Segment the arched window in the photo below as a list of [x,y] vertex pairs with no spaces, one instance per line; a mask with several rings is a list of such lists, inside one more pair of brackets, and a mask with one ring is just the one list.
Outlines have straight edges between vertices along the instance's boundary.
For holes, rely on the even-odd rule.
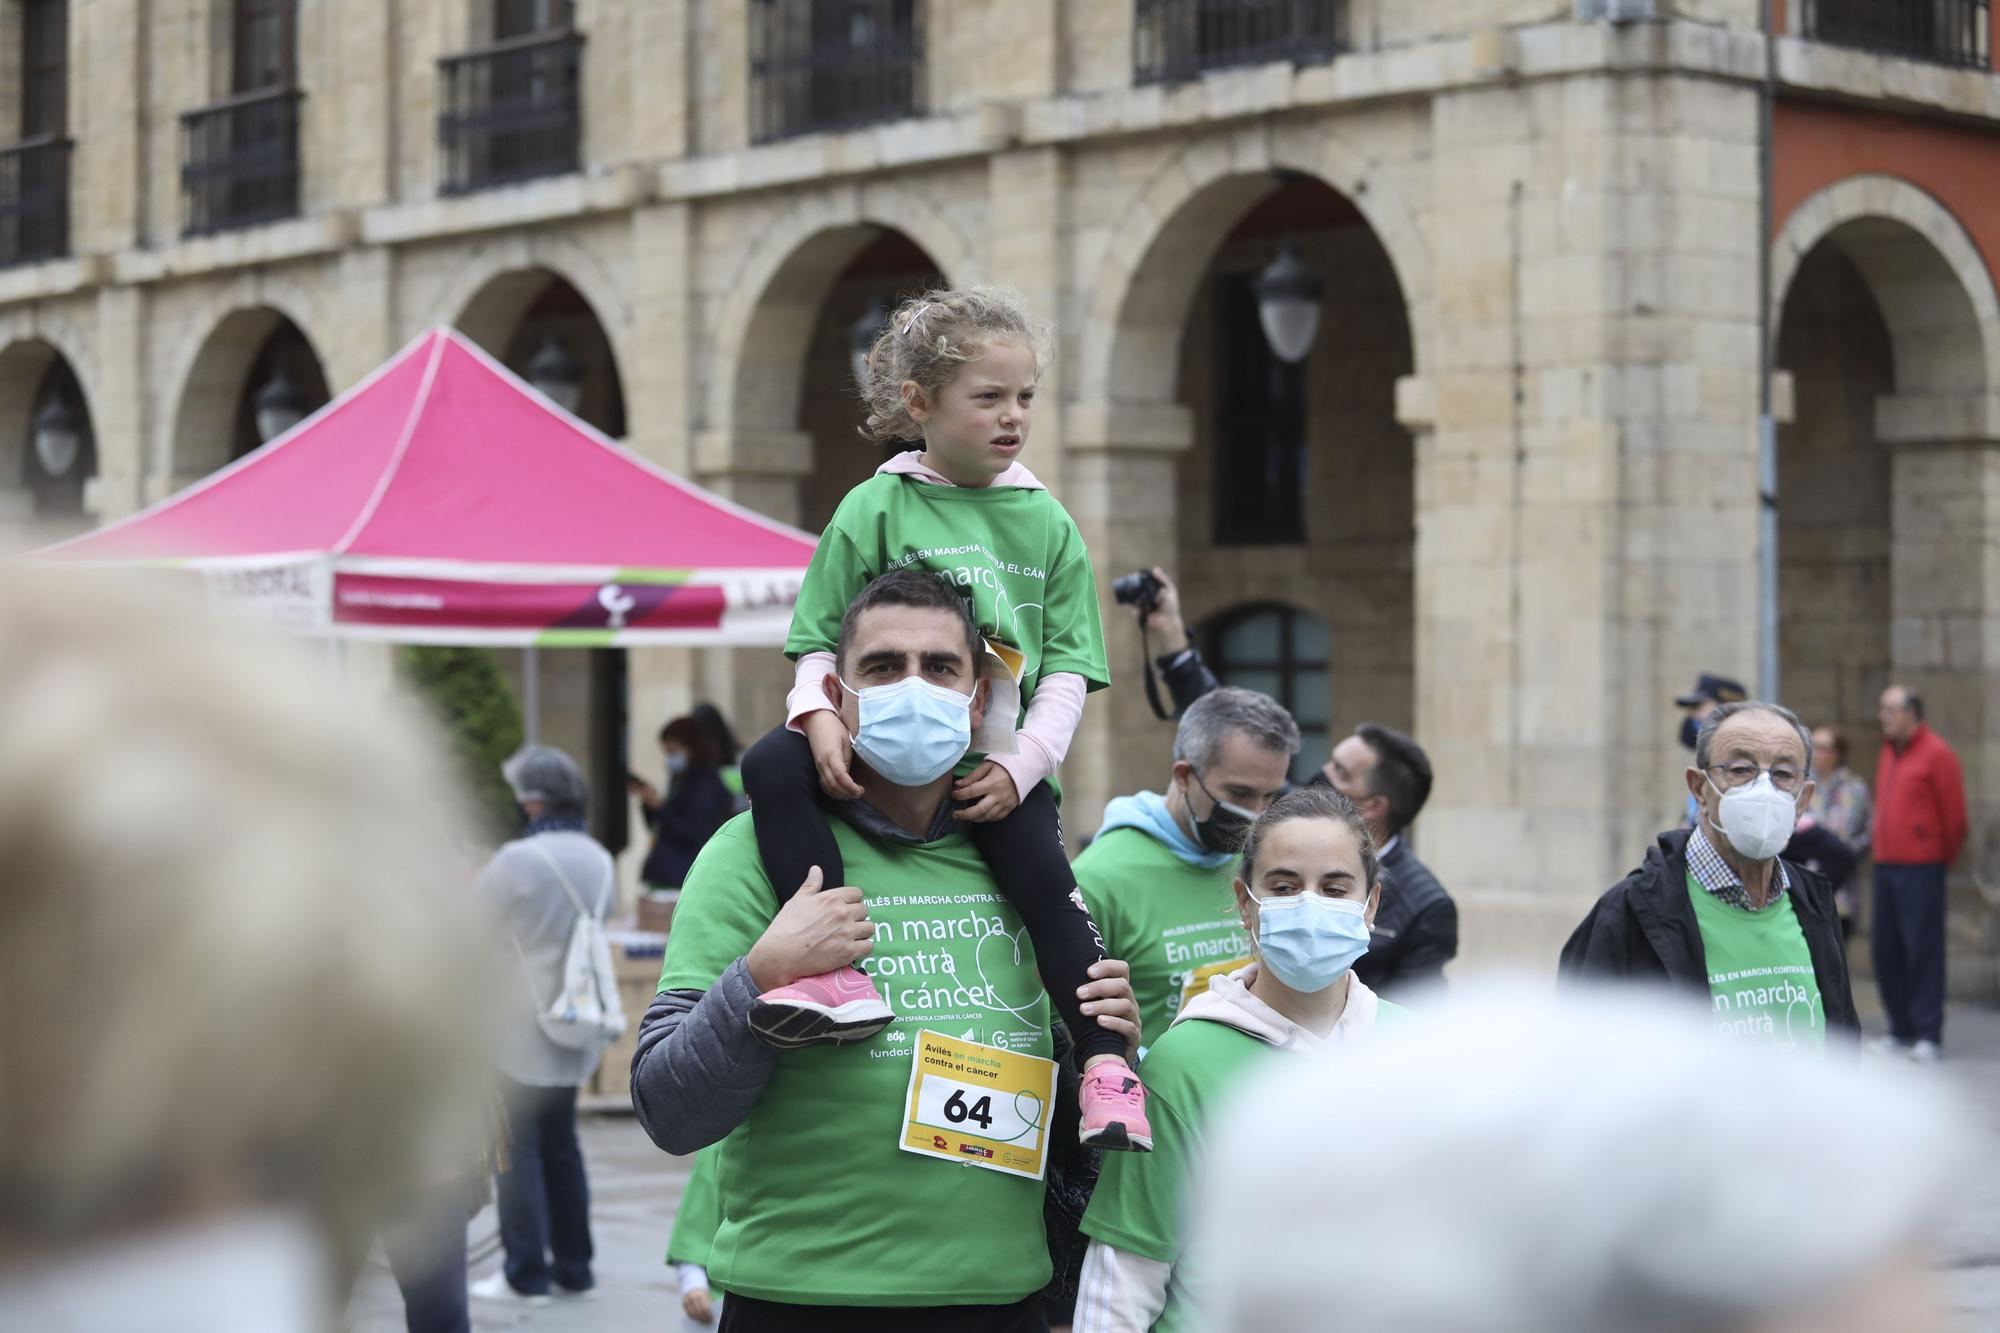
[[1211,619],[1206,629],[1205,653],[1215,674],[1224,684],[1260,691],[1276,699],[1291,712],[1301,731],[1301,749],[1292,766],[1293,781],[1304,781],[1325,762],[1329,748],[1330,686],[1330,639],[1324,620],[1280,604],[1260,604],[1228,610]]

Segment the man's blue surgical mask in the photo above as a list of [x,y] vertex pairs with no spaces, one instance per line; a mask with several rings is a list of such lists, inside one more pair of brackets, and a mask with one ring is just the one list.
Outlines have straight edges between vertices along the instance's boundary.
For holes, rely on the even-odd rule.
[[1259,956],[1283,985],[1302,993],[1316,993],[1335,983],[1369,949],[1370,937],[1365,901],[1334,898],[1311,892],[1252,899],[1258,905],[1257,947]]
[[858,700],[859,728],[853,743],[856,754],[884,779],[901,786],[922,787],[951,771],[970,747],[970,696],[911,675],[891,684],[856,690],[840,682]]

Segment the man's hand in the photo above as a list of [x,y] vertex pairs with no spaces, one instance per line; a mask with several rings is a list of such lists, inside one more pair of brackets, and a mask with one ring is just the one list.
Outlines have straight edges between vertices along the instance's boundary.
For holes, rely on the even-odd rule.
[[823,891],[821,869],[815,865],[796,894],[781,909],[745,957],[751,979],[761,992],[786,985],[803,977],[822,974],[856,962],[872,953],[872,933],[860,889],[848,885]]
[[1003,819],[1019,805],[1019,798],[1012,776],[989,758],[973,772],[955,783],[952,794],[954,801],[972,801],[971,806],[953,811],[957,819],[970,822],[996,822]]
[[628,780],[628,789],[646,810],[656,809],[661,803],[661,798],[657,789],[649,782],[642,780]]
[[851,774],[852,741],[838,713],[830,710],[818,710],[806,715],[801,724],[809,742],[823,791],[830,799],[843,800],[859,799],[864,791]]
[[1142,617],[1142,625],[1148,633],[1151,648],[1157,657],[1177,655],[1189,646],[1189,637],[1181,611],[1177,589],[1162,567],[1156,566],[1151,571],[1162,585],[1153,609]]
[[1097,1020],[1100,1025],[1125,1037],[1127,1046],[1127,1062],[1136,1066],[1142,1036],[1139,1010],[1129,979],[1129,965],[1122,960],[1107,958],[1092,964],[1087,973],[1094,979],[1076,991],[1082,1013]]

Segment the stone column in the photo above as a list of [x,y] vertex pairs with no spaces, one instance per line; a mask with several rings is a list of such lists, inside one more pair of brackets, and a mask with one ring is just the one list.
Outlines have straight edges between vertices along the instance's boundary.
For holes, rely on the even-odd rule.
[[148,498],[143,488],[148,467],[144,446],[152,431],[148,408],[152,400],[148,391],[145,328],[148,300],[143,287],[101,287],[96,298],[97,381],[91,407],[98,471],[86,490],[86,510],[104,523],[133,512]]
[[1106,800],[1126,792],[1136,773],[1142,785],[1158,785],[1170,759],[1174,727],[1152,715],[1141,678],[1142,649],[1133,614],[1113,601],[1109,583],[1120,574],[1166,561],[1179,547],[1178,471],[1181,457],[1194,443],[1194,423],[1185,407],[1099,402],[1071,403],[1067,409],[1062,500],[1081,530],[1095,567],[1114,688],[1091,695],[1062,771],[1065,831],[1072,845],[1098,827]]
[[[1684,755],[1676,745],[1671,697],[1701,669],[1756,675],[1756,116],[1752,87],[1651,70],[1605,70],[1447,92],[1434,102],[1430,238],[1438,332],[1398,397],[1406,424],[1434,423],[1417,441],[1417,733],[1436,765],[1437,785],[1414,839],[1423,857],[1460,899],[1464,957],[1546,967],[1590,900],[1638,863],[1653,834],[1675,821]],[[1510,32],[1474,36],[1473,62],[1502,75],[1519,63]],[[1564,33],[1588,58],[1595,29]]]
[[[1953,995],[1990,994],[2000,979],[1994,953],[1997,918],[1986,895],[2000,886],[2000,428],[2000,402],[1968,403],[1969,412],[1954,412],[1945,401],[1883,399],[1877,409],[1877,437],[1892,450],[1891,631],[1894,680],[1922,696],[1928,723],[1955,748],[1963,767],[1971,829],[1965,851],[1952,870],[1949,977]],[[1976,423],[1948,422],[1945,417],[1977,417]]]

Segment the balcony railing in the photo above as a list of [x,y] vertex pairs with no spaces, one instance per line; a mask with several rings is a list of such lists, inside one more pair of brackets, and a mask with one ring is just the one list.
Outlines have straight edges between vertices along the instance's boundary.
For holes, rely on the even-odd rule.
[[1347,0],[1134,0],[1134,80],[1139,84],[1187,81],[1211,70],[1284,61],[1302,64],[1327,60],[1344,48]]
[[182,114],[183,148],[182,184],[186,211],[185,234],[199,235],[290,218],[299,215],[299,114],[303,93],[296,88],[274,87],[239,94],[219,103]]
[[1991,67],[1990,0],[1803,0],[1801,31],[1807,38],[1878,54],[1961,67],[1985,69]]
[[482,49],[440,59],[442,106],[438,126],[442,163],[441,192],[460,194],[579,170],[581,159],[581,57],[584,35],[567,29],[511,39]]
[[67,139],[44,136],[0,148],[0,267],[63,257],[69,253],[69,166],[72,143]]
[[750,15],[751,140],[760,143],[808,133],[848,129],[918,115],[922,109],[923,59],[922,4],[917,0],[752,0]]

